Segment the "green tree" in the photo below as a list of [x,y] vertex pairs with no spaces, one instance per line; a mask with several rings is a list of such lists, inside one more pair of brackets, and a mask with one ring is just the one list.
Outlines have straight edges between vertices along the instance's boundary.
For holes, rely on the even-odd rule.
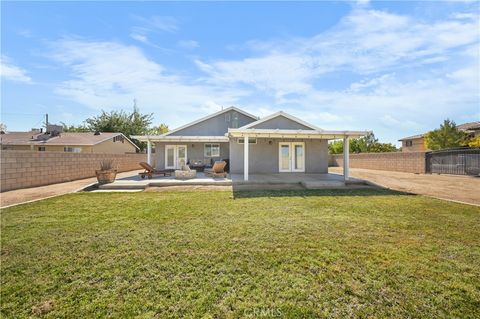
[[339,140],[337,140],[328,144],[329,152],[331,154],[341,154],[343,151],[343,141]]
[[127,113],[124,111],[116,111],[106,112],[102,110],[101,114],[87,119],[81,125],[75,126],[62,123],[65,132],[93,132],[97,131],[102,132],[118,132],[122,133],[138,145],[141,150],[146,149],[146,143],[131,138],[132,135],[144,135],[148,134],[153,135],[157,135],[162,134],[168,131],[168,126],[164,124],[152,127],[150,127],[152,122],[153,114],[142,114],[135,105],[131,113]]
[[148,135],[160,135],[168,132],[169,130],[168,126],[165,124],[161,124],[157,126],[154,126],[148,129],[147,132]]
[[89,130],[86,126],[82,125],[74,126],[76,125],[68,125],[65,123],[61,122],[61,124],[63,127],[63,131],[66,132],[89,132]]
[[390,143],[375,143],[370,147],[369,152],[373,153],[388,152],[394,152],[398,151],[398,150],[395,145],[394,145]]
[[465,132],[458,130],[454,121],[447,119],[440,126],[440,128],[434,130],[427,133],[425,137],[425,145],[428,149],[435,150],[439,150],[443,149],[454,148],[464,146],[468,144],[468,136]]
[[[389,143],[379,143],[378,140],[372,132],[370,132],[363,137],[355,139],[351,139],[349,145],[349,149],[350,153],[355,153],[378,152],[394,152],[398,150],[393,144]],[[333,142],[329,144],[329,150],[330,154],[341,154],[343,151],[343,141],[339,140]]]
[[145,149],[146,145],[147,144],[131,138],[132,135],[141,135],[146,134],[152,121],[153,114],[141,114],[138,107],[134,106],[132,113],[129,114],[123,111],[124,110],[107,112],[103,111],[100,115],[89,118],[85,120],[85,125],[89,131],[110,132],[121,132],[139,146],[141,150]]
[[471,138],[468,142],[468,146],[474,148],[480,148],[480,136],[475,137]]

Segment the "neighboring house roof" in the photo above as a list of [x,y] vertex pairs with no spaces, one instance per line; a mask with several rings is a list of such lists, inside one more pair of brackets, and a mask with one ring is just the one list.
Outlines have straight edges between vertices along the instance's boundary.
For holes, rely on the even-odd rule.
[[123,137],[136,148],[139,148],[135,144],[122,133],[114,132],[102,132],[96,136],[94,132],[64,132],[57,136],[49,137],[47,134],[35,132],[8,132],[1,135],[0,138],[1,144],[16,145],[45,145],[68,146],[72,145],[89,146],[96,145],[120,135]]
[[240,129],[246,129],[254,127],[260,124],[268,121],[278,117],[284,117],[292,121],[296,122],[313,130],[321,130],[323,129],[317,127],[298,118],[282,111],[280,111],[275,113],[256,121],[239,128]]
[[3,134],[0,135],[0,144],[15,144],[13,145],[32,144],[28,141],[30,141],[37,138],[37,136],[44,134],[36,131],[31,131],[29,132],[7,132]]
[[425,134],[417,134],[419,135],[408,136],[410,137],[405,137],[401,139],[398,140],[400,141],[409,140],[423,138]]
[[[470,122],[462,124],[456,126],[459,130],[464,131],[475,131],[480,130],[480,121],[476,121],[474,122]],[[397,141],[411,140],[414,139],[422,138],[428,133],[422,133],[424,134],[420,134],[402,138]]]
[[182,126],[161,135],[162,136],[167,136],[178,131],[182,130],[186,128],[202,122],[227,112],[232,111],[232,110],[242,114],[255,120],[258,120],[258,117],[242,110],[236,107],[232,106],[212,114],[199,119]]
[[474,121],[476,122],[471,122],[458,125],[457,126],[458,129],[466,131],[471,131],[480,130],[480,121]]

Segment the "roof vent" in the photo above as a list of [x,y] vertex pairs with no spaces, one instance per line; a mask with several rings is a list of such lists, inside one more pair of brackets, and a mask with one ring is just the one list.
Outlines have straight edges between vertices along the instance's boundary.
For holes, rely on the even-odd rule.
[[98,131],[95,131],[94,134],[95,135],[99,135],[102,134]]

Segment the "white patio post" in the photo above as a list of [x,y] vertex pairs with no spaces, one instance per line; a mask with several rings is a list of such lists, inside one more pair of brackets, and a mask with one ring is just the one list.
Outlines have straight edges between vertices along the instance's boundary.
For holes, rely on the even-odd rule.
[[147,140],[147,162],[150,166],[151,164],[151,141],[149,140]]
[[344,180],[345,182],[349,180],[349,139],[347,135],[343,140],[343,170]]
[[244,138],[244,180],[247,181],[248,181],[249,169],[249,139],[248,135],[245,135]]

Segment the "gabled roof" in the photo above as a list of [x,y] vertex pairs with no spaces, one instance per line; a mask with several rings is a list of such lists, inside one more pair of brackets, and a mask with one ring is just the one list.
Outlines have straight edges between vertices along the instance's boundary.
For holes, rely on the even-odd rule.
[[167,136],[173,133],[194,125],[227,112],[232,111],[232,110],[242,114],[255,120],[258,120],[258,117],[251,114],[236,107],[232,106],[212,114],[199,119],[182,126],[161,135],[162,136]]
[[425,134],[419,134],[417,135],[406,137],[403,138],[398,140],[398,141],[409,140],[414,139],[423,138]]
[[63,145],[67,146],[74,145],[86,145],[84,146],[96,145],[106,141],[116,136],[122,135],[127,141],[137,148],[139,147],[123,134],[118,132],[102,132],[96,136],[94,132],[64,132],[57,136],[49,137],[45,133],[31,132],[8,132],[1,135],[0,139],[2,144],[19,145]]
[[[462,131],[468,131],[466,132],[480,130],[480,121],[476,121],[474,122],[470,122],[457,125],[456,124],[457,129],[461,130]],[[422,133],[424,134],[420,134],[412,136],[405,137],[398,140],[398,141],[402,141],[407,140],[416,139],[424,137],[427,133]]]
[[480,121],[476,121],[474,122],[470,122],[458,125],[457,126],[458,129],[461,130],[467,131],[472,130],[479,130],[480,128]]
[[15,131],[11,131],[13,132],[4,132],[6,133],[0,135],[0,143],[5,144],[28,144],[27,142],[31,141],[37,138],[37,136],[44,134],[37,131],[21,132]]
[[263,123],[275,118],[282,116],[288,119],[298,123],[302,125],[317,131],[322,131],[322,129],[304,121],[294,116],[289,114],[282,111],[279,111],[268,116],[239,128],[239,130],[250,129],[258,125],[259,124]]

